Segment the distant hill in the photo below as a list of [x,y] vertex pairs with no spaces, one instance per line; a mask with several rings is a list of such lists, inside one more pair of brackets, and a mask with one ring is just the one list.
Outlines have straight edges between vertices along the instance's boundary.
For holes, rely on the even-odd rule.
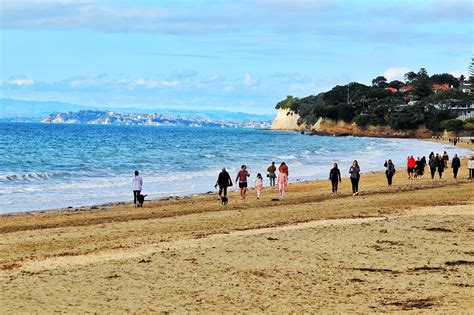
[[62,102],[48,101],[30,101],[5,98],[0,98],[0,120],[7,120],[10,118],[16,118],[11,120],[17,120],[17,118],[27,118],[34,121],[40,121],[46,116],[52,113],[77,112],[84,110],[105,110],[127,114],[148,114],[155,113],[186,118],[201,119],[213,119],[223,121],[229,120],[238,121],[270,121],[274,119],[273,115],[262,115],[237,112],[230,112],[222,110],[196,110],[166,109],[156,108],[152,109],[134,108],[121,108],[97,107],[80,105]]
[[42,121],[44,123],[79,124],[87,124],[126,125],[138,125],[161,126],[179,126],[202,127],[216,127],[239,128],[270,129],[270,121],[225,121],[207,118],[187,118],[154,113],[150,114],[137,113],[131,114],[118,113],[109,111],[83,110],[76,112],[55,113],[46,116]]
[[59,102],[50,101],[46,102],[38,101],[28,101],[5,98],[0,98],[0,118],[17,117],[25,117],[32,118],[34,117],[41,118],[53,112],[75,111],[90,109],[89,107],[74,104]]

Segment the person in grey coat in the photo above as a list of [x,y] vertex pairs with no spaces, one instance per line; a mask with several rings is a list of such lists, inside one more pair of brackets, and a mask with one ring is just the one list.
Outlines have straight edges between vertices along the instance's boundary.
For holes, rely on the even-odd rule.
[[359,188],[360,172],[360,168],[357,160],[354,160],[352,165],[349,170],[351,183],[352,185],[353,196],[358,195],[359,193]]

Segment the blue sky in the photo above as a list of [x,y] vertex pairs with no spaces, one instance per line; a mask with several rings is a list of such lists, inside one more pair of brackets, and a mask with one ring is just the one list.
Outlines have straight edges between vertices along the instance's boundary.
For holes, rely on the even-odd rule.
[[473,51],[474,1],[305,1],[301,0],[179,1],[40,1],[2,0],[0,4],[1,11],[0,52],[0,96],[20,99],[61,101],[101,107],[220,109],[258,113],[272,113],[276,102],[288,95],[305,96],[327,90],[335,85],[355,81],[368,84],[375,76],[384,75],[390,80],[402,78],[404,73],[424,67],[431,73],[465,74]]

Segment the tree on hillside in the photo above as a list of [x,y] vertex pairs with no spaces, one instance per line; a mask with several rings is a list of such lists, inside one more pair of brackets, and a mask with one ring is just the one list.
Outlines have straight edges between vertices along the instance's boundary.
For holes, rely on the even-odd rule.
[[471,61],[468,69],[469,73],[469,77],[468,81],[470,85],[470,89],[469,96],[472,98],[474,98],[474,57],[471,57]]
[[388,86],[396,89],[400,89],[403,85],[404,87],[404,83],[398,80],[393,80],[395,81],[391,81],[388,85]]
[[383,76],[379,76],[372,80],[372,86],[375,87],[382,88],[386,88],[388,86],[387,83],[387,79]]
[[442,73],[444,74],[435,74],[431,76],[431,80],[433,84],[449,84],[449,86],[453,86],[454,88],[458,88],[459,86],[459,80],[455,77],[453,75],[446,73]]
[[277,104],[275,108],[278,109],[290,109],[292,104],[293,104],[296,99],[296,98],[292,97],[294,96],[288,95],[286,99],[283,100],[278,103]]
[[405,82],[406,84],[410,84],[413,83],[414,79],[415,81],[417,77],[417,74],[415,72],[411,71],[407,73],[404,76]]
[[425,68],[421,68],[417,74],[416,73],[416,78],[414,82],[413,81],[414,90],[414,94],[420,99],[424,98],[432,94],[433,93],[432,88],[432,83],[429,76],[427,71]]

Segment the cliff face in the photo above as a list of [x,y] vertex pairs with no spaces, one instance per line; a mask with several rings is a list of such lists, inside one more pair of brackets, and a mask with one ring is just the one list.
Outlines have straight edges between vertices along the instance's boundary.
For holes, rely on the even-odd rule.
[[288,110],[282,110],[280,109],[275,120],[272,125],[272,130],[288,130],[309,131],[316,134],[329,135],[337,135],[342,136],[347,135],[373,137],[415,137],[430,138],[433,133],[423,126],[415,130],[395,130],[388,126],[367,126],[363,128],[358,126],[354,123],[347,123],[343,121],[335,121],[321,117],[313,126],[298,126],[297,121],[299,117],[297,114],[291,114],[287,115]]
[[271,128],[273,130],[278,130],[301,131],[305,130],[305,126],[298,126],[297,122],[299,118],[299,115],[290,111],[286,109],[278,109],[277,112],[277,116],[273,122]]
[[337,122],[327,119],[320,118],[315,125],[311,126],[311,131],[318,134],[341,135],[366,136],[369,137],[416,137],[429,138],[432,136],[432,132],[425,127],[421,127],[415,130],[395,130],[388,126],[374,126],[370,125],[362,128],[353,123],[347,123],[343,121],[339,121]]

